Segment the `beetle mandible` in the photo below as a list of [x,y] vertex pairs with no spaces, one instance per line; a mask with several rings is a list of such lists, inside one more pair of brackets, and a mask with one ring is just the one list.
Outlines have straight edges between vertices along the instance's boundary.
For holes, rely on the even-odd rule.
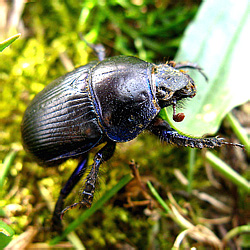
[[188,65],[176,64],[172,62],[161,64],[149,63],[132,56],[117,56],[104,59],[102,46],[99,55],[99,61],[93,61],[84,66],[82,66],[50,83],[47,87],[36,96],[28,107],[24,115],[21,128],[23,143],[26,150],[31,153],[39,164],[47,166],[56,166],[70,158],[80,158],[79,164],[61,191],[53,214],[52,223],[58,229],[61,224],[60,217],[64,205],[64,201],[84,173],[87,168],[88,154],[91,149],[101,144],[106,143],[95,155],[93,164],[84,184],[83,191],[80,196],[80,202],[75,204],[91,206],[93,198],[100,165],[111,158],[115,150],[116,143],[130,141],[139,135],[142,131],[147,130],[159,137],[162,141],[179,146],[200,148],[210,148],[219,147],[224,144],[234,145],[242,147],[242,145],[225,142],[222,138],[191,138],[180,134],[176,131],[165,121],[161,119],[158,115],[162,108],[172,105],[174,110],[174,120],[183,121],[184,113],[175,114],[176,103],[180,100],[194,97],[196,93],[196,87],[192,78],[187,74],[179,69],[184,67],[199,68]]

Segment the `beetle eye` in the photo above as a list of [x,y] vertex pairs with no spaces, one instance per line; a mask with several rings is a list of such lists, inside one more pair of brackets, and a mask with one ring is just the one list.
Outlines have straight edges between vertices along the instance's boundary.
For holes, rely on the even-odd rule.
[[173,94],[173,92],[164,86],[159,86],[157,89],[156,95],[159,100],[168,100]]
[[196,95],[196,87],[193,82],[188,82],[190,83],[183,88],[176,92],[175,95],[177,97],[184,97],[182,98],[188,97],[192,98],[193,97]]

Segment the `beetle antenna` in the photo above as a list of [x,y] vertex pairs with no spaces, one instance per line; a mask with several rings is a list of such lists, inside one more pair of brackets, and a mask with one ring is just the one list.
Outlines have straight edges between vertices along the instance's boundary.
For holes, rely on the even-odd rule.
[[173,67],[177,69],[186,68],[194,69],[198,70],[201,75],[205,78],[206,82],[208,82],[208,78],[205,73],[204,73],[202,68],[195,63],[187,62],[185,63],[179,63],[174,65]]

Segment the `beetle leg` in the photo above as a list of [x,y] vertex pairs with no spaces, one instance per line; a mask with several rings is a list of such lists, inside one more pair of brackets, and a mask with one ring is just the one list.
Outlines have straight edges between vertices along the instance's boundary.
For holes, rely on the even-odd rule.
[[94,158],[94,162],[91,168],[90,172],[86,177],[84,185],[82,189],[83,190],[80,194],[80,202],[76,203],[73,204],[67,207],[62,211],[61,212],[60,218],[62,219],[64,215],[67,211],[76,207],[79,206],[80,208],[84,206],[90,207],[92,203],[94,195],[95,190],[95,186],[97,179],[100,165],[111,158],[115,150],[115,147],[116,143],[112,141],[109,141],[102,149],[97,152]]
[[76,168],[70,177],[67,182],[61,190],[60,193],[60,195],[55,206],[55,207],[52,219],[52,231],[60,231],[62,228],[61,220],[60,218],[61,212],[64,206],[64,201],[68,195],[81,178],[85,171],[87,167],[88,158],[88,154],[82,156],[81,160]]
[[105,55],[106,55],[104,46],[101,44],[90,44],[86,42],[88,46],[92,48],[96,54],[100,62],[101,61],[105,59]]
[[100,165],[111,158],[115,150],[115,147],[116,143],[110,141],[99,151],[97,153],[94,158],[94,162],[90,171],[90,172],[86,178],[86,179],[82,193],[80,195],[81,199],[81,203],[84,202],[87,206],[91,206],[92,201],[94,196],[95,186],[97,179]]
[[93,50],[96,54],[99,60],[100,61],[104,60],[106,56],[105,47],[101,44],[92,44],[87,42],[81,33],[79,35],[82,41],[83,40],[90,48],[94,49]]
[[223,145],[240,146],[238,147],[244,148],[244,146],[240,144],[227,142],[222,138],[215,137],[209,138],[191,138],[180,134],[172,128],[170,126],[167,122],[158,117],[156,118],[155,118],[151,124],[148,129],[154,134],[158,136],[161,140],[165,141],[168,143],[173,144],[179,146],[195,148],[199,148],[200,149],[205,148],[209,148],[220,147]]

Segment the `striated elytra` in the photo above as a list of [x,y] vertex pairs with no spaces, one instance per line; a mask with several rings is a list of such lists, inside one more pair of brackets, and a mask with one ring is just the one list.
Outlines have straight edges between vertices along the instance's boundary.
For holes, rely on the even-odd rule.
[[[87,167],[88,157],[88,152],[95,146],[106,143],[97,153],[94,158],[94,162],[86,179],[80,198],[80,202],[66,208],[63,212],[77,204],[90,206],[93,199],[99,168],[102,162],[107,161],[113,155],[116,143],[129,141],[138,136],[142,131],[147,130],[159,137],[163,141],[180,146],[202,148],[210,148],[219,147],[224,144],[241,145],[224,142],[222,138],[191,138],[180,134],[176,131],[165,121],[161,119],[158,115],[162,108],[172,105],[174,109],[179,100],[195,97],[196,89],[194,82],[190,76],[179,69],[186,65],[169,63],[156,65],[130,56],[117,56],[98,61],[94,61],[82,66],[50,83],[47,87],[36,96],[28,107],[24,115],[21,127],[23,143],[24,147],[35,159],[39,164],[47,166],[56,166],[70,158],[79,158],[79,164],[61,191],[53,216],[53,230],[60,230],[61,226],[60,218],[64,204],[65,199],[84,173]],[[177,122],[184,120],[184,113],[173,115]]]

